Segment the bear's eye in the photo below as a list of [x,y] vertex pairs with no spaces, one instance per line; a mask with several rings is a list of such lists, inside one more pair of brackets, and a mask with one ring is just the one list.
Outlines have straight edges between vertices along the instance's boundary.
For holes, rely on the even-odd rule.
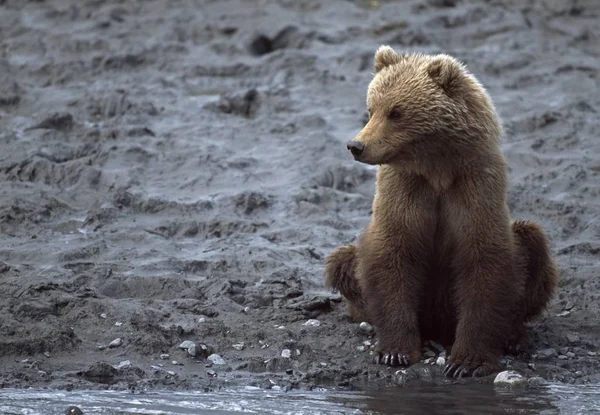
[[391,112],[390,110],[389,116],[388,114],[389,119],[394,120],[398,120],[400,119],[402,115],[400,109],[396,108],[394,108]]

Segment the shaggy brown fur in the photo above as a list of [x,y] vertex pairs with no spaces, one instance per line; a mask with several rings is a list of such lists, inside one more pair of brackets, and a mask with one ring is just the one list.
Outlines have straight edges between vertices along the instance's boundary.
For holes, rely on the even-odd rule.
[[541,227],[534,222],[510,221],[506,199],[507,189],[506,164],[499,147],[502,131],[496,111],[485,89],[459,62],[447,55],[398,54],[389,47],[381,46],[375,56],[375,74],[368,90],[367,102],[370,118],[366,126],[348,146],[357,161],[379,165],[372,220],[357,244],[340,247],[327,258],[326,285],[338,289],[347,300],[353,319],[369,321],[375,325],[379,339],[376,362],[394,366],[411,364],[421,359],[422,340],[435,340],[453,346],[445,374],[456,377],[487,375],[499,369],[499,359],[508,339],[510,346],[528,343],[528,334],[524,324],[539,315],[550,301],[557,283],[557,270],[549,252],[548,241]]

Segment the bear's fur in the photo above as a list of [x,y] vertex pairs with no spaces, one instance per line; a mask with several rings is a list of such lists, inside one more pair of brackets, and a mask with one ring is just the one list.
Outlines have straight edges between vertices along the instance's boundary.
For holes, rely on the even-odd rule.
[[387,46],[381,46],[375,56],[375,74],[368,88],[367,100],[369,122],[348,146],[357,161],[379,166],[372,219],[357,244],[340,247],[327,258],[326,285],[340,291],[347,301],[354,321],[369,321],[376,327],[379,343],[375,356],[376,362],[396,366],[408,365],[420,360],[423,340],[434,340],[452,347],[444,373],[454,377],[487,375],[499,369],[499,359],[506,348],[529,344],[529,334],[524,324],[541,314],[553,296],[557,282],[557,271],[544,230],[537,223],[509,220],[506,164],[499,145],[502,133],[499,117],[485,89],[461,63],[447,55],[399,54]]

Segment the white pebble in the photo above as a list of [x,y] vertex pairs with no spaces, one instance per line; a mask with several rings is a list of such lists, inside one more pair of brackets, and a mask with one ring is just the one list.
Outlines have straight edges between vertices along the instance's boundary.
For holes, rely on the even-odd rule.
[[319,327],[321,323],[319,320],[313,319],[309,319],[302,325],[306,326],[315,327]]
[[231,345],[233,348],[239,351],[242,351],[246,345],[242,342]]
[[114,366],[113,367],[118,370],[127,369],[131,367],[132,365],[130,361],[128,360],[124,360],[126,361],[121,361],[118,365]]
[[220,355],[216,354],[212,354],[206,359],[216,365],[225,365],[226,363],[225,361]]
[[101,315],[100,313],[100,317],[104,319],[108,318],[107,317],[107,314],[106,313],[102,313]]
[[119,327],[122,326],[123,323],[118,321],[116,323],[115,321],[115,326]]
[[117,338],[115,339],[109,343],[109,348],[114,348],[118,347],[122,345],[122,340],[121,338]]
[[504,371],[499,373],[496,377],[494,381],[494,385],[507,386],[519,386],[527,384],[527,380],[521,375],[515,371]]
[[281,353],[281,357],[284,358],[291,358],[291,350],[289,349],[283,349]]
[[207,320],[206,319],[205,317],[201,317],[198,319],[198,323],[203,323]]
[[187,349],[187,352],[190,356],[195,357],[197,353],[196,346],[197,345],[193,344]]
[[195,344],[193,341],[187,340],[183,342],[179,345],[180,350],[181,349],[188,350],[191,346],[195,346]]
[[161,360],[166,360],[170,358],[170,355],[168,354],[161,354],[160,357]]
[[367,322],[361,322],[359,326],[360,329],[364,332],[368,334],[369,334],[373,333],[374,329],[372,325]]
[[446,362],[446,359],[444,357],[440,356],[441,357],[438,357],[435,363],[439,366],[445,366]]

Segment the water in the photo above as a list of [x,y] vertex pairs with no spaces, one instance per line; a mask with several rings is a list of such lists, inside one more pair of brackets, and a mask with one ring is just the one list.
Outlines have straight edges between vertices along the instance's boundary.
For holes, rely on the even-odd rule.
[[7,414],[47,415],[64,414],[70,405],[76,405],[86,414],[180,414],[221,415],[248,413],[271,415],[280,414],[432,414],[447,415],[470,414],[564,414],[571,415],[600,413],[600,386],[585,386],[551,385],[537,389],[498,389],[491,385],[469,384],[459,384],[448,386],[417,386],[390,388],[366,392],[334,392],[330,391],[296,392],[267,391],[260,389],[248,388],[209,393],[197,392],[163,392],[133,393],[110,391],[82,391],[26,390],[0,389],[0,413]]

